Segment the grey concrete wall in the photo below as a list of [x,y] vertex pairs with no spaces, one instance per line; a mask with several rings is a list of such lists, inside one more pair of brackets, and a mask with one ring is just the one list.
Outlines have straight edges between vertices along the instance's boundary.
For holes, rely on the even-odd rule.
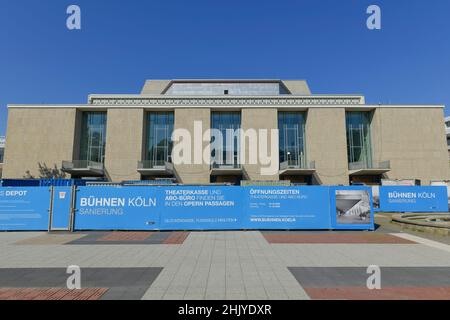
[[308,161],[315,161],[316,169],[316,173],[315,178],[319,184],[328,185],[335,185],[340,184],[349,185],[347,150],[346,133],[345,112],[345,108],[310,108],[307,113],[306,128],[306,149]]
[[[271,142],[270,133],[272,129],[278,129],[278,110],[275,108],[266,109],[244,108],[241,114],[241,126],[242,130],[246,131],[249,129],[253,129],[257,131],[261,129],[267,129],[269,140],[268,138],[269,147]],[[272,175],[265,175],[261,174],[261,163],[258,156],[257,164],[248,164],[249,162],[250,143],[246,140],[245,147],[245,156],[246,158],[244,167],[251,180],[278,180],[279,178],[278,172]],[[275,150],[268,148],[269,154],[276,153],[277,164],[279,160],[279,142],[278,140],[274,142],[276,146]]]
[[449,164],[444,122],[443,108],[428,108],[378,108],[374,111],[371,125],[372,133],[373,157],[375,162],[390,160],[391,171],[385,175],[390,179],[408,179],[413,178],[422,180],[422,184],[427,185],[432,180],[450,179]]
[[[174,129],[185,129],[191,132],[192,139],[191,148],[191,153],[192,161],[194,161],[194,135],[193,137],[194,129],[194,121],[202,121],[203,132],[210,128],[211,118],[211,113],[209,108],[196,108],[194,109],[175,109],[174,118]],[[205,164],[202,159],[202,164],[183,164],[175,165],[175,169],[181,178],[183,183],[190,184],[194,184],[199,183],[204,184],[210,182],[210,164]],[[209,141],[202,143],[202,150],[209,145]]]
[[8,108],[8,115],[7,138],[5,152],[5,158],[3,170],[3,178],[23,178],[27,170],[35,177],[39,178],[38,163],[45,164],[49,167],[56,165],[60,169],[63,160],[72,160],[74,145],[74,140],[76,116],[76,108],[65,108],[57,109],[43,107],[26,109],[12,108]]
[[144,85],[141,91],[141,94],[157,95],[162,94],[162,93],[170,83],[170,80],[147,80]]
[[311,92],[307,82],[304,80],[282,80],[282,82],[290,92],[291,94],[296,95],[311,95]]
[[122,109],[109,109],[107,113],[107,124],[105,156],[105,168],[107,176],[110,180],[119,182],[125,180],[140,180],[140,175],[137,171],[137,162],[142,159],[143,146],[145,134],[144,133],[144,109],[124,108]]

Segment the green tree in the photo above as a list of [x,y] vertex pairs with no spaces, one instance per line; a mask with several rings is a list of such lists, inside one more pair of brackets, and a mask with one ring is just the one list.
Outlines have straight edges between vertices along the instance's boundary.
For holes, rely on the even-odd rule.
[[[67,177],[65,172],[64,172],[57,168],[56,163],[53,168],[49,168],[45,163],[41,164],[40,162],[38,163],[39,177],[41,179],[64,179]],[[27,170],[24,176],[25,179],[35,179],[35,177],[31,174],[29,170]]]

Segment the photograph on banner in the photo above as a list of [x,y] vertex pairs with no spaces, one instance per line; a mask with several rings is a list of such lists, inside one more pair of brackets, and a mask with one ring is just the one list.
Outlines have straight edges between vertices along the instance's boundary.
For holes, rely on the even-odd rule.
[[380,199],[379,194],[380,190],[380,186],[372,186],[372,201],[373,209],[377,211],[379,210],[380,206]]
[[368,190],[335,190],[336,218],[337,224],[366,224],[370,223],[371,219],[371,215],[370,198]]

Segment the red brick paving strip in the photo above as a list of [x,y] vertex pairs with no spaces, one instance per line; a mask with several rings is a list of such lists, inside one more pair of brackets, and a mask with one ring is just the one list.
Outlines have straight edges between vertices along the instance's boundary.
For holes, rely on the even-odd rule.
[[364,287],[336,287],[332,288],[304,287],[305,291],[312,299],[329,300],[450,300],[450,287],[383,287],[379,290],[370,290]]
[[372,233],[366,233],[362,234],[264,234],[264,236],[269,243],[274,244],[353,244],[415,244],[415,242],[388,234]]
[[97,241],[143,241],[150,237],[154,232],[111,232],[97,239]]
[[108,290],[107,288],[88,288],[77,290],[72,290],[60,288],[0,288],[0,300],[97,300],[101,298]]
[[163,244],[183,244],[185,240],[188,236],[191,233],[189,232],[173,232],[168,238],[163,241]]

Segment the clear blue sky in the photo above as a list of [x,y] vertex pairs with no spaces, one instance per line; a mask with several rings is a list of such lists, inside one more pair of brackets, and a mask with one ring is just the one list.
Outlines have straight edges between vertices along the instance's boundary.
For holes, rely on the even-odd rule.
[[[369,103],[450,104],[450,1],[446,0],[372,0],[299,0],[293,1],[237,0],[220,1],[176,0],[168,1],[120,0],[0,0],[0,135],[6,132],[6,104],[35,103],[85,103],[89,93],[138,93],[145,79],[186,78],[262,78],[307,79],[314,93],[363,93]],[[366,27],[366,8],[371,4],[378,4],[382,10],[382,31],[369,31]],[[69,31],[66,27],[66,8],[71,4],[78,4],[82,11],[82,31]]]

